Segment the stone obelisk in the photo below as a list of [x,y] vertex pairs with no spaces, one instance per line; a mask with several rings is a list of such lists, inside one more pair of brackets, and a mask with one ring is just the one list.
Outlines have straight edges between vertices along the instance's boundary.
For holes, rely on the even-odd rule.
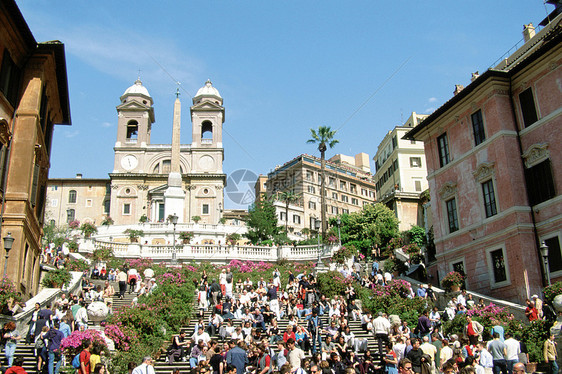
[[174,105],[173,128],[171,151],[171,167],[168,179],[168,186],[164,194],[165,206],[165,218],[175,214],[178,218],[178,222],[185,222],[184,216],[185,198],[185,193],[182,188],[182,179],[180,165],[180,142],[181,120],[181,103],[179,99],[179,88],[178,88]]

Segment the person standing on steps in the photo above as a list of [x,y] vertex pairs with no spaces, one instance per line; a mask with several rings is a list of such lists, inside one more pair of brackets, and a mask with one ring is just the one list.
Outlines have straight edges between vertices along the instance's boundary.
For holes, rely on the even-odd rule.
[[118,270],[117,276],[117,280],[119,285],[119,298],[123,300],[126,291],[127,283],[127,274],[124,270],[124,269],[120,271]]

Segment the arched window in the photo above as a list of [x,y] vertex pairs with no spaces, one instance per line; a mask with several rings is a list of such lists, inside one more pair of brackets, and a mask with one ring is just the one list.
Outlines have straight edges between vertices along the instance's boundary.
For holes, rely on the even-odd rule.
[[204,140],[208,140],[212,141],[213,137],[213,126],[211,122],[209,121],[205,121],[202,123],[201,132],[201,139]]
[[127,123],[127,132],[126,137],[128,141],[134,141],[136,142],[138,134],[138,122],[134,120],[132,120]]
[[77,195],[77,194],[76,190],[70,190],[69,193],[68,199],[68,203],[76,203]]

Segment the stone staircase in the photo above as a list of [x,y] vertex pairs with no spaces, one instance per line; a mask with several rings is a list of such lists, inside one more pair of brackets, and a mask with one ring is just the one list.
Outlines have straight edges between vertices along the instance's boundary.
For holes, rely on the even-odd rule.
[[[24,356],[24,369],[29,373],[36,373],[36,361],[34,346],[26,344],[23,338],[16,348],[15,356]],[[164,352],[155,362],[155,372],[158,374],[169,374],[174,369],[179,369],[182,373],[190,371],[189,362],[176,361],[172,364],[166,363],[166,354]],[[361,339],[367,338],[368,344],[368,348],[375,358],[379,350],[377,342],[373,335],[368,333],[361,329],[360,321],[349,320],[349,325],[356,338]],[[127,291],[123,300],[118,297],[113,297],[113,310],[125,307],[130,307],[133,300],[136,295],[127,293]],[[187,332],[188,337],[193,334],[198,318],[195,314],[189,324],[181,330]],[[283,318],[277,322],[281,332],[286,330],[288,323],[288,318]],[[203,319],[206,324],[211,313],[210,310],[205,312]],[[321,317],[324,323],[324,327],[329,326],[327,314]],[[118,283],[112,284],[118,293]],[[220,341],[219,335],[211,337]],[[234,326],[240,325],[240,321],[235,321]],[[93,322],[89,322],[90,328],[94,328]],[[325,334],[322,335],[324,340]]]

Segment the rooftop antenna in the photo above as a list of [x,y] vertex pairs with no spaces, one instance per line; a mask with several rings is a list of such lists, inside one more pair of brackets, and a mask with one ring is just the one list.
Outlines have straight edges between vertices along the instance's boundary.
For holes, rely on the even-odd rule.
[[138,75],[137,80],[140,80],[141,75],[141,71],[142,71],[139,67],[138,71]]

